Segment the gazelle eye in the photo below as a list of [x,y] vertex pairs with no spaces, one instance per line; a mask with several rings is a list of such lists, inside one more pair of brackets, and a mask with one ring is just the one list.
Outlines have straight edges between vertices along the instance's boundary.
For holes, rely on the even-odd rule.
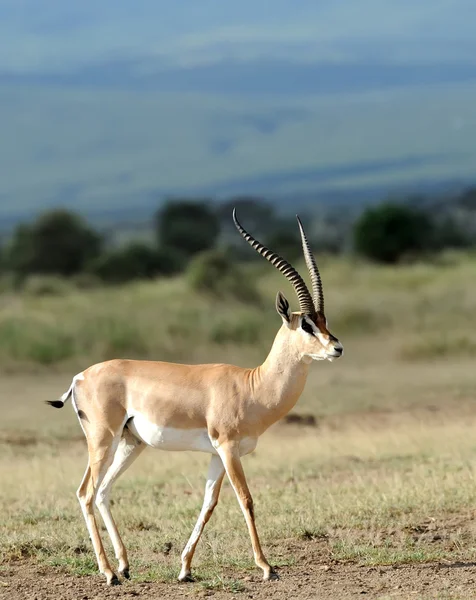
[[311,335],[314,335],[314,331],[311,325],[304,319],[302,319],[301,323],[301,327],[303,330]]

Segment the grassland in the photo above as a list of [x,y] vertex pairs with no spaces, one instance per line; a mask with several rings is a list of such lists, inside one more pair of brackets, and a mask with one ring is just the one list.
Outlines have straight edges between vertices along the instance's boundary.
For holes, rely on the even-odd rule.
[[[245,526],[229,484],[225,483],[221,502],[204,534],[194,561],[197,583],[186,589],[175,583],[183,547],[200,509],[207,458],[201,454],[146,452],[115,486],[113,510],[130,552],[133,580],[117,594],[136,593],[144,597],[197,595],[292,598],[350,598],[362,592],[373,598],[473,598],[476,551],[474,523],[476,442],[474,303],[476,299],[475,256],[448,255],[431,264],[419,264],[393,269],[328,259],[321,262],[330,328],[344,341],[345,355],[340,362],[314,364],[304,395],[294,412],[309,424],[277,423],[244,463],[255,501],[259,529],[269,560],[279,568],[283,579],[273,587],[260,583],[252,558]],[[4,372],[0,380],[0,558],[0,596],[54,598],[49,586],[68,577],[75,590],[61,589],[64,597],[108,597],[96,572],[95,560],[75,496],[86,462],[86,448],[72,410],[54,411],[41,403],[64,392],[73,373],[95,361],[114,356],[152,357],[197,362],[224,360],[251,366],[264,357],[280,319],[272,308],[277,288],[294,301],[291,289],[278,274],[258,265],[252,267],[262,295],[262,307],[220,302],[192,293],[184,279],[137,284],[122,288],[90,290],[65,289],[58,296],[2,295],[0,314],[0,358]]]

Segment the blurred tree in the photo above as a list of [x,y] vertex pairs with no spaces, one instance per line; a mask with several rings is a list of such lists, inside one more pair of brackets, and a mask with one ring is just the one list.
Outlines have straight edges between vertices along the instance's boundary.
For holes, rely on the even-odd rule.
[[459,205],[468,209],[476,210],[476,188],[472,187],[474,188],[469,188],[462,192],[457,201]]
[[221,224],[222,230],[231,231],[235,230],[232,218],[233,209],[236,208],[238,217],[248,231],[253,232],[255,236],[267,234],[274,225],[275,217],[275,210],[273,206],[269,201],[259,197],[247,196],[239,196],[223,202],[220,202],[217,206],[217,211]]
[[163,248],[174,249],[188,258],[199,252],[212,248],[215,244],[220,231],[219,219],[216,212],[206,200],[167,200],[157,213],[156,218],[156,224],[159,246]]
[[302,252],[302,245],[297,223],[295,220],[283,220],[264,238],[263,243],[273,251],[276,252],[282,256],[287,260],[291,262],[301,259],[303,255]]
[[11,241],[7,247],[5,260],[8,268],[22,276],[32,273],[55,274],[66,276],[70,276],[83,270],[89,261],[95,258],[100,252],[102,244],[101,236],[94,230],[79,216],[67,210],[58,209],[41,214],[36,221],[31,224],[22,224],[18,226],[14,233]]
[[246,230],[262,242],[280,225],[275,209],[272,203],[260,197],[248,196],[239,196],[217,204],[217,213],[220,219],[221,227],[221,245],[227,247],[239,261],[260,261],[259,256],[243,242],[234,225],[232,217],[233,209],[236,208],[238,218]]
[[471,230],[472,222],[458,220],[458,215],[448,214],[438,218],[434,219],[435,227],[433,238],[434,238],[433,248],[435,251],[442,250],[447,248],[456,249],[466,248],[474,244],[474,234]]
[[183,268],[182,256],[169,249],[157,250],[141,242],[132,242],[128,245],[101,254],[90,266],[90,272],[109,284],[122,283],[133,280],[152,278],[159,275],[172,275]]
[[434,241],[435,227],[429,215],[422,210],[398,203],[383,203],[377,206],[366,209],[357,221],[354,230],[354,243],[356,251],[364,256],[377,262],[396,263],[406,255],[413,255],[434,249]]

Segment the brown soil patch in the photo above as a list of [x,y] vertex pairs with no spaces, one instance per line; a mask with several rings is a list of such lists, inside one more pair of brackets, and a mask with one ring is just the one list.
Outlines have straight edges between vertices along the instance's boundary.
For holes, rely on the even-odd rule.
[[[476,598],[476,563],[457,562],[444,564],[436,563],[370,567],[348,562],[338,562],[330,559],[325,540],[314,539],[307,542],[289,542],[287,550],[296,557],[296,565],[279,568],[280,581],[274,582],[262,582],[258,572],[248,575],[238,572],[225,572],[223,576],[240,584],[236,590],[210,589],[200,581],[190,584],[125,581],[121,586],[110,587],[106,585],[101,575],[78,576],[67,574],[60,569],[42,565],[26,559],[5,564],[0,567],[0,599],[5,600],[94,600],[124,598],[139,598],[146,600],[165,598],[172,600],[183,598],[212,597],[217,600],[240,598],[288,600],[323,599],[347,599],[361,597],[370,599],[405,598],[433,599],[441,598],[454,600]],[[200,568],[197,563],[195,574],[199,578]]]

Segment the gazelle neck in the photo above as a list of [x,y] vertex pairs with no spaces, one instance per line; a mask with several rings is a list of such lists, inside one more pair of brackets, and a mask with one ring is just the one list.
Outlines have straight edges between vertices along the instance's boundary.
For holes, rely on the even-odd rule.
[[277,421],[290,411],[296,404],[304,388],[308,374],[310,361],[303,358],[290,341],[288,328],[284,324],[277,334],[266,360],[258,367],[252,371],[251,380],[254,398],[263,405],[273,414],[273,422]]

